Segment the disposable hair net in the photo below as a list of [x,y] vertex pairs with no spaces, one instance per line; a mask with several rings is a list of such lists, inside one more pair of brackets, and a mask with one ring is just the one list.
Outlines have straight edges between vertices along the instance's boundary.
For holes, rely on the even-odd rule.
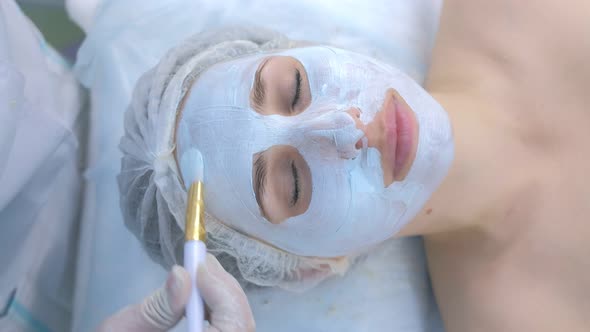
[[[118,179],[121,207],[126,225],[140,241],[151,258],[168,269],[174,264],[182,261],[187,190],[182,183],[174,156],[175,143],[174,136],[177,112],[184,95],[201,73],[214,64],[251,54],[294,47],[303,44],[291,41],[281,34],[265,29],[249,27],[217,30],[195,35],[169,51],[157,65],[142,76],[136,84],[130,105],[125,115],[125,132],[120,144],[123,155]],[[336,259],[304,257],[291,254],[263,243],[230,228],[206,211],[207,249],[219,258],[219,262],[245,286],[247,282],[262,286],[276,286],[290,290],[304,290],[314,286],[323,279],[335,274],[342,274],[349,268],[349,258]]]

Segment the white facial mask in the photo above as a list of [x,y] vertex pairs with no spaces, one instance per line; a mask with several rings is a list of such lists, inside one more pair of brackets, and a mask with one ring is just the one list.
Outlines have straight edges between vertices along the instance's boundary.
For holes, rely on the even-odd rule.
[[[453,157],[452,131],[446,112],[429,94],[407,76],[390,66],[365,56],[342,50],[323,47],[310,47],[281,51],[271,55],[293,56],[304,65],[310,85],[312,100],[308,108],[296,116],[260,115],[250,105],[250,92],[253,86],[255,73],[261,62],[270,54],[258,54],[218,64],[208,69],[196,80],[185,103],[176,136],[178,159],[188,147],[201,150],[205,165],[206,204],[209,212],[217,218],[237,230],[289,252],[299,255],[325,257],[341,256],[358,252],[393,236],[416,215],[447,173]],[[273,224],[264,218],[256,201],[252,183],[253,155],[276,145],[289,145],[297,148],[309,166],[312,177],[312,193],[310,207],[302,214],[288,219],[279,224]],[[418,128],[418,144],[415,159],[405,179],[384,188],[379,152],[376,148],[355,149],[355,143],[365,135],[356,128],[353,118],[345,112],[352,106],[362,110],[361,121],[368,124],[380,109],[388,88],[395,88],[414,112]]]

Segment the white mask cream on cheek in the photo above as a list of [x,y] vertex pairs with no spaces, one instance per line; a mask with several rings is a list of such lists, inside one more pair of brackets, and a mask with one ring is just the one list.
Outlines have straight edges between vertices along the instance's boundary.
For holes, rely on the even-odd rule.
[[[278,115],[261,116],[251,108],[249,98],[256,68],[267,55],[256,55],[216,65],[205,72],[196,80],[186,101],[177,131],[177,147],[179,155],[188,148],[197,147],[209,163],[207,203],[210,213],[235,229],[285,250],[300,255],[328,257],[345,255],[362,250],[392,236],[415,216],[446,175],[453,157],[453,147],[451,127],[445,111],[418,85],[405,75],[392,67],[367,57],[346,51],[322,47],[309,47],[279,52],[275,55],[292,56],[302,63],[307,73],[312,99],[310,106],[300,114],[290,117]],[[296,148],[309,165],[312,177],[312,194],[310,206],[303,214],[290,218],[279,224],[271,224],[261,215],[252,187],[252,169],[253,155],[275,145],[289,145]],[[416,156],[405,179],[383,188],[383,173],[380,152],[374,148],[367,148],[364,154],[353,147],[364,134],[356,128],[353,118],[344,112],[351,107],[362,109],[361,120],[366,123],[372,121],[383,104],[385,93],[390,87],[396,89],[414,113],[418,128]]]

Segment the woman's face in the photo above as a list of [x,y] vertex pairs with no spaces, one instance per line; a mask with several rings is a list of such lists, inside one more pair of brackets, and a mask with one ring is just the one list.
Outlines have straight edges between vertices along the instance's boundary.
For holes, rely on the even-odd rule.
[[202,152],[205,165],[206,204],[210,213],[235,229],[297,255],[328,257],[352,254],[391,237],[417,213],[447,172],[453,153],[451,129],[446,113],[423,89],[402,73],[384,63],[355,53],[324,47],[310,47],[250,56],[218,64],[208,69],[196,80],[186,98],[177,129],[177,157],[193,147]]

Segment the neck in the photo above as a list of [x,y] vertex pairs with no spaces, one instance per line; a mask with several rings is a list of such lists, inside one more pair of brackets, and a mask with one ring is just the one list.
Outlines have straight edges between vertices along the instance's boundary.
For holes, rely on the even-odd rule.
[[523,145],[519,143],[518,129],[514,127],[508,112],[503,112],[500,104],[492,101],[472,88],[450,81],[446,82],[428,86],[430,93],[448,112],[453,128],[455,148],[455,158],[446,178],[419,214],[400,234],[401,236],[414,235],[425,235],[451,231],[478,225],[483,220],[489,220],[489,216],[497,213],[498,202],[504,200],[517,190],[522,182],[523,175],[520,171],[524,167],[514,167],[519,164],[518,158],[524,158]]
[[456,0],[445,2],[436,43],[432,55],[430,69],[425,88],[448,112],[453,128],[455,144],[455,158],[446,178],[416,218],[402,230],[401,235],[424,235],[450,231],[468,227],[487,227],[481,223],[493,219],[502,212],[500,207],[515,197],[531,177],[525,172],[529,172],[532,153],[538,153],[540,144],[538,129],[530,114],[522,109],[522,84],[513,73],[513,67],[523,67],[517,56],[500,57],[490,53],[490,49],[501,50],[499,54],[514,55],[505,44],[506,39],[488,33],[489,29],[482,29],[480,23],[471,20],[472,16],[462,14],[461,8],[468,7],[476,13],[479,7],[468,1]]

